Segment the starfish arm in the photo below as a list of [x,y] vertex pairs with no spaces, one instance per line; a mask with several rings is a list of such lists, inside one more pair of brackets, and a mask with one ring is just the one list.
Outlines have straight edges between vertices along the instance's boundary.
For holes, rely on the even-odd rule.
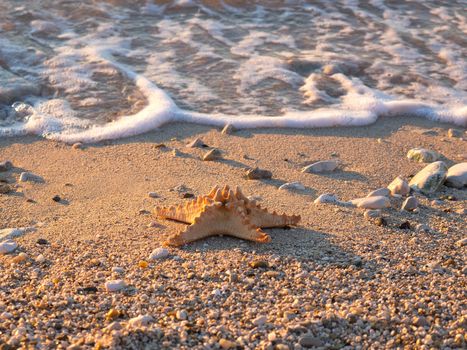
[[162,208],[157,206],[154,211],[157,216],[166,219],[172,220],[189,224],[193,223],[194,219],[199,216],[202,211],[203,211],[205,206],[210,204],[213,202],[212,199],[200,196],[193,200],[183,205],[173,206]]
[[188,212],[185,208],[180,205],[179,206],[161,207],[155,207],[154,212],[158,217],[166,219],[172,220],[189,224],[191,224],[193,219],[192,217],[192,213]]
[[280,215],[275,212],[271,213],[266,210],[258,205],[258,206],[248,208],[250,213],[248,215],[252,224],[258,227],[265,228],[273,228],[278,227],[293,226],[297,225],[301,218],[302,217],[294,215],[290,216],[284,214]]
[[228,235],[247,240],[258,242],[265,243],[270,241],[270,237],[258,228],[251,224],[247,219],[237,212],[223,208],[219,209],[219,207],[210,206],[195,219],[192,225],[188,226],[186,230],[171,237],[165,243],[165,245],[174,246],[180,246],[189,243],[193,241],[212,236],[221,235]]

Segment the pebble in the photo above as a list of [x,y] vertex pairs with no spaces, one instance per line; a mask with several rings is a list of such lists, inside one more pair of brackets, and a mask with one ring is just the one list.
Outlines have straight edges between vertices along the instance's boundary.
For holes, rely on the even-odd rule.
[[139,328],[146,327],[154,320],[152,316],[148,315],[142,315],[135,317],[131,318],[128,322],[128,326],[134,328]]
[[114,292],[119,291],[125,288],[126,287],[126,283],[122,280],[110,280],[112,281],[107,281],[104,286],[107,292]]
[[462,131],[458,129],[454,129],[450,128],[447,133],[448,137],[451,138],[458,138],[462,137]]
[[399,229],[408,230],[412,229],[411,228],[411,225],[409,221],[405,221],[403,222],[399,225]]
[[267,334],[269,335],[267,336],[268,340],[272,342],[276,340],[277,338],[277,336],[275,332],[273,331]]
[[465,186],[467,186],[467,162],[463,162],[465,163],[460,163],[453,166],[449,168],[446,176],[446,180],[445,184],[448,186],[457,188],[461,188]]
[[0,172],[5,172],[10,170],[14,167],[13,166],[12,162],[7,160],[7,161],[0,162]]
[[218,160],[222,158],[222,153],[220,150],[216,149],[209,150],[202,158],[203,161],[211,161]]
[[23,172],[20,174],[19,181],[22,182],[31,182],[40,183],[44,182],[43,178],[38,175],[28,172]]
[[196,138],[196,139],[186,145],[186,147],[191,148],[201,148],[208,147],[200,138]]
[[377,217],[379,218],[376,218],[374,223],[378,226],[382,226],[383,227],[387,226],[387,222],[385,218],[381,217]]
[[375,196],[373,197],[368,197],[355,199],[350,201],[351,203],[355,205],[359,208],[370,209],[380,209],[390,207],[390,202],[388,198],[383,196]]
[[265,316],[259,316],[257,317],[251,322],[255,325],[259,327],[263,326],[266,322],[267,321],[267,317]]
[[410,211],[412,211],[417,208],[419,204],[417,198],[413,196],[410,196],[404,201],[402,205],[401,210]]
[[148,192],[148,196],[151,198],[157,198],[159,197],[157,193],[155,192]]
[[45,261],[45,259],[44,255],[41,254],[37,256],[35,260],[37,263],[41,263]]
[[272,178],[272,172],[268,170],[260,169],[256,167],[257,168],[253,168],[246,170],[246,175],[247,179],[251,180],[264,179],[268,179]]
[[338,166],[339,162],[335,160],[328,160],[324,161],[320,161],[304,167],[301,172],[308,173],[316,173],[331,172],[335,170]]
[[464,238],[460,240],[459,239],[456,243],[457,246],[462,247],[466,246],[467,244],[467,237],[465,238]]
[[380,196],[389,196],[390,192],[391,191],[387,188],[380,188],[378,189],[373,191],[368,194],[367,197]]
[[32,227],[25,227],[23,228],[12,228],[0,229],[0,240],[11,239],[16,238],[22,236],[27,233],[36,231],[36,228]]
[[13,252],[17,247],[18,246],[16,242],[12,240],[9,239],[2,242],[0,242],[0,254],[7,254]]
[[428,232],[430,231],[430,227],[424,224],[418,224],[415,229],[416,229],[417,232]]
[[124,273],[124,269],[122,267],[114,266],[116,267],[112,267],[112,272],[118,274],[122,274]]
[[36,244],[43,245],[48,245],[49,243],[46,239],[40,238],[36,241]]
[[421,192],[425,194],[430,194],[434,192],[441,186],[444,181],[446,177],[447,171],[447,167],[445,163],[441,161],[437,161],[426,166],[411,179],[409,186],[416,191]]
[[83,144],[79,142],[75,143],[72,145],[73,150],[74,149],[81,149],[83,148]]
[[6,194],[12,191],[11,187],[9,185],[0,183],[0,194]]
[[255,260],[248,265],[253,268],[268,268],[269,266],[268,262],[264,260]]
[[11,264],[19,264],[27,260],[27,255],[23,252],[21,252],[15,257],[11,259]]
[[177,310],[176,314],[176,318],[179,320],[186,320],[188,317],[188,315],[186,311],[184,310]]
[[303,347],[307,348],[318,347],[323,345],[322,341],[318,338],[311,335],[303,335],[299,340],[299,344]]
[[149,260],[159,260],[167,258],[169,256],[169,252],[167,249],[160,247],[155,249],[154,249],[149,256]]
[[226,339],[223,338],[219,340],[219,346],[223,349],[230,349],[235,348],[237,347],[237,343],[232,341],[230,341]]
[[219,297],[222,296],[222,293],[220,289],[214,289],[211,293],[211,295],[215,297]]
[[232,134],[235,130],[235,128],[230,124],[226,124],[222,130],[221,133],[224,134]]
[[333,194],[327,193],[323,194],[322,193],[319,197],[314,200],[314,204],[334,204],[339,202],[338,198]]
[[409,194],[410,192],[410,187],[409,185],[402,177],[398,176],[390,183],[387,187],[392,195],[399,195],[403,196]]
[[[115,321],[111,323],[106,327],[105,326],[105,330],[110,331],[117,331],[122,329],[122,326],[120,322]],[[68,347],[67,349],[69,349]]]
[[151,222],[146,226],[149,228],[162,228],[165,226],[157,222],[153,221]]
[[381,217],[381,210],[375,209],[369,209],[364,211],[364,217],[368,220],[375,219]]
[[438,160],[440,156],[437,152],[422,148],[414,148],[410,150],[409,150],[407,154],[407,158],[421,163],[430,163]]
[[142,268],[143,269],[147,268],[149,265],[149,263],[143,260],[142,260],[138,262],[138,267]]
[[298,190],[302,191],[305,190],[305,186],[299,182],[289,182],[291,183],[286,183],[282,185],[277,189],[281,190]]
[[82,287],[77,289],[77,294],[83,295],[97,293],[98,291],[98,289],[94,286],[88,286],[86,287]]
[[61,197],[58,195],[54,195],[56,196],[52,197],[52,200],[56,202],[60,202],[61,201]]
[[415,325],[421,327],[427,327],[429,326],[429,322],[427,320],[424,316],[415,316],[414,318],[413,316],[412,323]]

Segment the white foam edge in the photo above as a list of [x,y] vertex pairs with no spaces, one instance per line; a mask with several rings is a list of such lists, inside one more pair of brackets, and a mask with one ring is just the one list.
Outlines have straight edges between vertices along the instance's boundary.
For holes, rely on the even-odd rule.
[[[49,127],[30,128],[32,126],[15,124],[9,128],[4,128],[3,134],[10,135],[21,135],[29,133],[41,134],[48,139],[70,143],[80,142],[85,143],[90,143],[139,135],[154,130],[167,123],[174,122],[183,122],[222,127],[226,124],[230,124],[237,129],[256,128],[315,128],[345,126],[364,126],[374,123],[381,116],[413,116],[424,117],[432,120],[467,126],[467,106],[448,109],[415,100],[376,101],[371,109],[365,110],[337,109],[319,109],[311,111],[291,111],[281,116],[275,117],[270,117],[258,115],[245,115],[233,116],[222,114],[208,114],[181,110],[167,94],[144,76],[133,71],[126,66],[115,61],[109,50],[92,47],[88,47],[84,49],[88,55],[110,63],[133,81],[147,99],[148,105],[136,114],[124,116],[113,122],[77,131],[70,129],[51,132]],[[54,120],[54,130],[60,129],[56,124],[61,122]]]

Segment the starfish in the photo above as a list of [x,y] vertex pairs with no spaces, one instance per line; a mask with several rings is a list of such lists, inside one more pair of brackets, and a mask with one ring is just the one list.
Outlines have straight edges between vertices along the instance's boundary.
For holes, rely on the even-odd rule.
[[173,206],[164,208],[156,207],[155,214],[159,217],[184,223],[189,224],[186,229],[170,237],[163,245],[168,246],[180,246],[206,237],[218,235],[227,235],[262,243],[270,242],[271,238],[260,228],[286,227],[290,225],[295,225],[300,221],[300,216],[293,215],[289,216],[285,214],[279,215],[275,211],[271,213],[243,195],[239,186],[233,191],[227,185],[222,189],[216,185],[207,196],[199,196],[184,205]]

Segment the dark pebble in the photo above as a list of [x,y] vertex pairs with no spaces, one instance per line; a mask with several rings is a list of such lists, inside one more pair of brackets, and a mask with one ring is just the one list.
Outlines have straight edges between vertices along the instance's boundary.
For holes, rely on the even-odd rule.
[[401,223],[399,227],[400,229],[409,230],[411,229],[411,226],[409,221],[403,221],[405,222]]
[[387,222],[386,219],[385,219],[381,217],[375,219],[375,224],[378,226],[387,226]]
[[0,194],[6,194],[10,192],[11,192],[11,187],[9,185],[5,184],[0,184]]
[[246,171],[246,175],[247,179],[253,180],[262,179],[268,179],[272,178],[272,172],[267,170],[256,168],[251,168]]
[[311,335],[305,335],[299,339],[299,343],[302,347],[307,348],[317,347],[322,346],[322,341],[318,338]]
[[0,172],[2,172],[9,171],[13,166],[13,164],[9,161],[5,161],[0,163]]
[[40,238],[35,242],[40,245],[46,245],[50,243],[46,240],[46,239]]
[[194,196],[194,194],[186,192],[187,193],[183,193],[182,192],[181,197],[185,199],[189,198],[193,198]]
[[78,288],[77,290],[77,294],[82,294],[80,295],[86,294],[90,294],[99,292],[97,288],[93,286],[89,286],[89,287]]
[[57,195],[56,195],[51,199],[56,202],[60,202],[61,201],[61,197]]

